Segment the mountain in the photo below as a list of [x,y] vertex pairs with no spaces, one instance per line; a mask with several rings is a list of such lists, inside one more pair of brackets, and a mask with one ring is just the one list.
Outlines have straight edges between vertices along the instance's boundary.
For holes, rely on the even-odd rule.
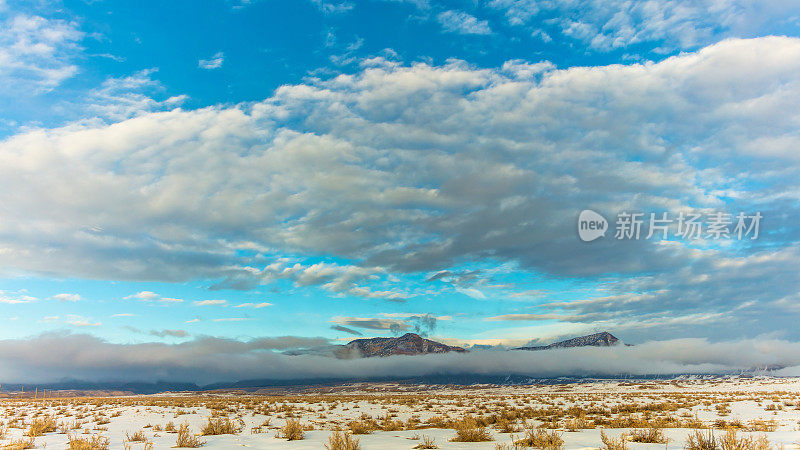
[[450,346],[437,342],[423,338],[416,334],[412,333],[408,333],[402,336],[393,338],[371,338],[355,339],[344,346],[348,349],[357,352],[363,357],[373,357],[377,356],[382,357],[396,355],[414,355],[436,353],[445,353],[453,351],[461,353],[468,352],[463,348]]
[[620,343],[619,339],[607,332],[603,332],[599,333],[578,337],[558,342],[544,346],[525,346],[511,349],[514,350],[530,350],[528,351],[543,350],[562,348],[585,347],[587,346],[602,347],[614,346]]

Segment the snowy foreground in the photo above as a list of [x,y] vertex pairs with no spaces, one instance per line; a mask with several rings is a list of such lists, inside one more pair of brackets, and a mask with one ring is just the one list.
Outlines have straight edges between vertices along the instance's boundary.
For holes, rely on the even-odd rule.
[[[687,436],[698,428],[712,428],[719,437],[732,428],[738,430],[738,437],[765,436],[773,447],[800,448],[800,379],[792,378],[687,379],[663,381],[599,381],[553,385],[445,387],[384,384],[363,384],[302,390],[291,394],[277,392],[181,394],[80,398],[21,399],[9,393],[0,403],[3,437],[0,445],[27,443],[31,448],[68,449],[72,438],[74,448],[175,448],[181,424],[208,449],[240,448],[322,449],[335,429],[354,431],[362,449],[411,449],[427,438],[441,449],[494,449],[522,438],[526,432],[538,428],[561,436],[564,449],[601,448],[601,428],[611,439],[625,434],[629,442],[634,431],[659,428],[667,443],[628,443],[630,450],[649,448],[684,448]],[[469,433],[482,428],[492,440],[483,442],[453,442],[459,428]],[[283,426],[289,421],[303,426],[302,439],[292,440],[276,437],[287,433]],[[200,436],[211,420],[217,427]],[[94,437],[97,447],[80,446]],[[208,432],[232,432],[236,434],[208,435]]]

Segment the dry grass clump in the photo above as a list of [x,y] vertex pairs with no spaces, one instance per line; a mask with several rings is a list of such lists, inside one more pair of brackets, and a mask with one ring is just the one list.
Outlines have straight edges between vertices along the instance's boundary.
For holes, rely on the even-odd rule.
[[271,421],[271,419],[270,418],[266,418],[261,424],[253,427],[251,427],[251,434],[260,434],[264,432],[265,431],[263,430],[268,428]]
[[511,420],[505,418],[501,418],[495,424],[499,433],[515,433],[521,431],[521,427],[515,422]]
[[275,436],[279,438],[284,439],[291,441],[294,440],[301,440],[305,438],[304,428],[300,421],[296,419],[288,419],[284,425]]
[[214,419],[209,416],[207,424],[201,429],[201,435],[213,435],[236,434],[240,431],[238,429],[235,425],[228,417]]
[[173,421],[169,421],[165,426],[164,429],[165,432],[172,433],[177,432],[175,425]]
[[396,431],[403,430],[404,426],[403,422],[399,420],[392,419],[390,415],[386,414],[381,420],[379,424],[378,423],[379,428],[383,431]]
[[421,442],[412,448],[415,449],[438,449],[438,447],[435,443],[435,439],[430,437],[431,436],[424,436],[424,434],[421,438]]
[[346,432],[335,431],[329,436],[328,443],[323,446],[329,450],[360,450],[360,439],[353,437],[352,433]]
[[75,435],[68,435],[68,450],[108,450],[110,444],[109,439],[100,435],[93,435],[87,438],[81,438]]
[[750,421],[747,431],[756,432],[773,432],[777,430],[778,425],[775,420],[766,421],[757,419]]
[[466,417],[455,424],[456,436],[450,440],[454,442],[484,442],[493,440],[485,426],[479,426],[476,420],[471,417]]
[[770,450],[772,447],[767,438],[763,433],[758,436],[749,436],[739,437],[736,429],[729,429],[721,438],[717,438],[711,430],[706,433],[695,430],[694,433],[690,434],[686,446],[686,450]]
[[54,432],[57,430],[57,425],[56,420],[52,417],[47,416],[47,417],[33,419],[27,432],[26,435],[30,437],[36,437],[44,435],[45,433]]
[[124,439],[128,442],[143,442],[147,441],[147,439],[143,431],[139,430],[140,431],[137,431],[133,434],[132,435],[126,432],[126,439]]
[[362,418],[361,420],[356,420],[352,421],[347,425],[352,433],[358,435],[370,434],[377,428],[377,424],[373,421]]
[[103,415],[96,415],[94,419],[97,425],[102,425],[109,424],[111,420],[107,417]]
[[633,431],[630,435],[630,439],[632,442],[643,443],[653,443],[666,444],[668,440],[661,429],[657,428],[651,428],[647,429],[638,429]]
[[199,440],[199,438],[190,432],[190,428],[188,423],[184,423],[179,426],[178,430],[178,434],[176,443],[176,447],[181,448],[196,448],[200,447],[206,443]]
[[770,450],[772,446],[770,444],[765,434],[753,436],[738,438],[736,431],[732,429],[727,431],[725,435],[719,440],[720,444],[721,450]]
[[66,421],[61,422],[59,425],[62,434],[69,434],[69,431],[74,430],[79,430],[82,428],[82,424],[77,420],[73,420],[72,422]]
[[503,443],[499,443],[495,444],[494,450],[524,450],[525,448],[522,444],[518,444],[512,441],[512,443],[511,444]]
[[606,435],[602,429],[601,432],[601,437],[602,445],[599,450],[628,450],[628,445],[626,437],[628,437],[624,433],[617,438],[611,438]]
[[705,433],[696,429],[692,433],[688,435],[685,447],[686,450],[718,450],[718,445],[713,431],[709,430]]
[[27,439],[22,438],[14,440],[12,440],[4,445],[3,448],[5,450],[23,450],[36,448],[35,447],[34,437],[31,437]]
[[555,431],[550,431],[540,428],[528,428],[525,434],[521,439],[512,441],[516,447],[531,447],[543,450],[559,450],[563,448],[564,442],[559,433]]

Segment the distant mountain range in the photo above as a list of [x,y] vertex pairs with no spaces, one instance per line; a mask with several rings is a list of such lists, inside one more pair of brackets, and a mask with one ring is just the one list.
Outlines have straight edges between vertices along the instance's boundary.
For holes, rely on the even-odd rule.
[[620,340],[608,332],[601,332],[595,334],[577,337],[543,346],[526,346],[514,348],[511,350],[524,350],[533,351],[555,349],[564,348],[585,347],[589,346],[596,347],[608,347],[620,344]]
[[[623,373],[616,375],[586,373],[572,376],[535,377],[521,373],[510,372],[506,373],[501,368],[497,374],[450,373],[446,372],[414,376],[357,376],[325,377],[302,379],[253,379],[202,385],[181,382],[159,381],[154,383],[140,382],[93,382],[77,380],[65,380],[60,382],[24,385],[27,395],[35,388],[62,392],[56,395],[116,395],[134,393],[155,393],[169,391],[206,391],[291,392],[299,392],[303,389],[326,386],[335,386],[365,382],[388,382],[414,384],[447,384],[460,385],[483,384],[520,385],[539,383],[561,383],[593,378],[608,379],[666,379],[684,376],[718,376],[714,374],[689,374],[627,375]],[[433,341],[412,333],[408,333],[402,336],[391,338],[366,338],[353,340],[344,345],[336,345],[283,353],[289,355],[302,355],[335,356],[339,358],[382,357],[405,355],[441,354],[450,352],[465,353],[466,349]],[[511,349],[532,351],[586,347],[607,347],[623,345],[619,339],[607,332],[592,334],[541,346],[524,346]],[[782,367],[768,366],[743,370],[733,375],[746,376],[765,374]],[[13,391],[16,398],[23,385],[3,383],[0,398],[10,396],[9,391]]]
[[402,336],[393,338],[366,338],[353,340],[344,346],[349,352],[357,352],[362,357],[383,357],[397,355],[413,355],[454,352],[463,353],[467,352],[465,348],[451,346],[430,340],[413,333],[407,333]]
[[[435,353],[444,353],[453,352],[464,353],[469,351],[461,347],[451,346],[427,339],[413,333],[407,333],[400,337],[388,338],[381,337],[356,339],[343,346],[338,347],[334,352],[340,357],[384,357],[398,355],[419,355]],[[607,347],[621,344],[620,340],[608,332],[601,332],[595,334],[577,337],[543,346],[527,346],[512,348],[512,350],[526,350],[530,351],[582,347]]]

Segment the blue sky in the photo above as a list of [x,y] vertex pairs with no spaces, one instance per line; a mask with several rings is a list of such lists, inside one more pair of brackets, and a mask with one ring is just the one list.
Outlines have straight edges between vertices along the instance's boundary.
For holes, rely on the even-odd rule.
[[[800,99],[800,7],[797,2],[625,2],[501,0],[225,1],[128,2],[108,1],[20,2],[0,0],[0,317],[0,339],[12,342],[50,333],[88,335],[112,344],[189,343],[208,336],[245,342],[262,337],[289,336],[301,347],[415,330],[448,343],[510,345],[605,330],[633,343],[679,336],[719,340],[763,336],[798,340],[798,201],[800,197],[796,100]],[[580,242],[576,232],[577,215],[588,207],[612,220],[619,211],[763,213],[759,240],[657,240]]]

